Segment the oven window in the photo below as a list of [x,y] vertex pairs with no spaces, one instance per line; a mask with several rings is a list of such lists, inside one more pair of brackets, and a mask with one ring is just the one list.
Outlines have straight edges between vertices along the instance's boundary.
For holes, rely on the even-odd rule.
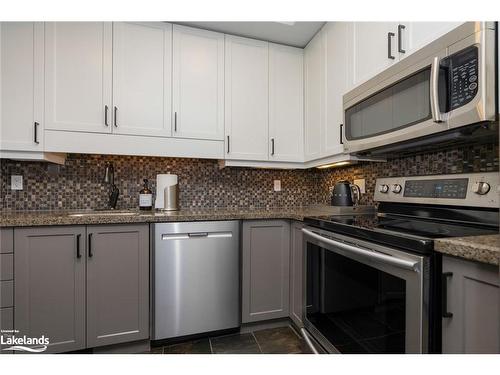
[[307,302],[306,317],[336,349],[343,353],[405,353],[406,282],[402,279],[319,247],[308,242],[307,247]]
[[345,111],[346,139],[352,140],[365,138],[390,132],[399,129],[404,128],[431,118],[430,95],[430,67],[398,82],[382,90]]

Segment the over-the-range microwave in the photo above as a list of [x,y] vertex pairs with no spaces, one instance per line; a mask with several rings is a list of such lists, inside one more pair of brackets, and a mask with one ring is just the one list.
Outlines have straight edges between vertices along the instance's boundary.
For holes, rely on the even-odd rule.
[[344,126],[343,139],[346,151],[353,154],[379,154],[421,146],[462,137],[467,125],[475,124],[477,128],[492,128],[498,133],[496,101],[497,69],[497,49],[496,22],[467,22],[405,58],[344,95],[343,99],[344,117]]

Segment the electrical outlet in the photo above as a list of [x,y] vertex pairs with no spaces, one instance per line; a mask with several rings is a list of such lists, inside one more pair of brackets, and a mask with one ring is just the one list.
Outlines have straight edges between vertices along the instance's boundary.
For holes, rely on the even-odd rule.
[[359,187],[362,194],[365,194],[366,192],[365,179],[354,179],[354,181],[353,183]]
[[281,180],[274,180],[274,191],[277,192],[281,191]]
[[23,176],[21,175],[11,175],[11,190],[23,190]]

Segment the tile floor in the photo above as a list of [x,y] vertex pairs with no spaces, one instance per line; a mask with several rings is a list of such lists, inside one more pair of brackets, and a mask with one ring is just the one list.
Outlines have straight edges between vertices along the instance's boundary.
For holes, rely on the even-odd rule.
[[154,354],[301,354],[310,353],[304,341],[289,325],[285,327],[270,328],[247,333],[240,333],[223,336],[211,337],[160,347],[152,347],[149,353]]

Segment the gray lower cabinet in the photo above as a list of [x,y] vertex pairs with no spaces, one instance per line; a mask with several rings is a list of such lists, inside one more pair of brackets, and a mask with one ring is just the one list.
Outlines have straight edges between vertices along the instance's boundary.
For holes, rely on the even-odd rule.
[[39,337],[43,335],[51,340],[46,352],[63,352],[81,349],[85,348],[85,283],[86,261],[84,252],[85,246],[85,226],[68,226],[67,227],[17,228],[14,233],[15,277],[15,328],[19,331],[19,335],[26,335],[30,337]]
[[[36,337],[43,335],[51,340],[47,352],[64,352],[149,338],[149,228],[147,224],[134,225],[66,226],[14,229],[15,279],[15,296],[14,325],[21,335]],[[2,310],[2,322],[5,317]]]
[[87,227],[88,256],[87,263],[87,347],[94,347],[132,341],[149,338],[149,225],[100,225]]
[[290,259],[290,317],[295,324],[299,327],[303,326],[302,318],[303,306],[303,265],[304,267],[303,258],[303,234],[302,232],[303,224],[299,222],[292,222],[291,226]]
[[443,297],[446,301],[443,313],[448,313],[448,317],[443,317],[443,353],[500,353],[500,306],[499,271],[498,266],[483,264],[452,257],[443,256],[443,279],[446,292]]
[[242,246],[242,322],[245,323],[285,317],[289,317],[289,272],[290,244],[290,225],[288,221],[280,220],[272,220],[268,221],[243,221]]

